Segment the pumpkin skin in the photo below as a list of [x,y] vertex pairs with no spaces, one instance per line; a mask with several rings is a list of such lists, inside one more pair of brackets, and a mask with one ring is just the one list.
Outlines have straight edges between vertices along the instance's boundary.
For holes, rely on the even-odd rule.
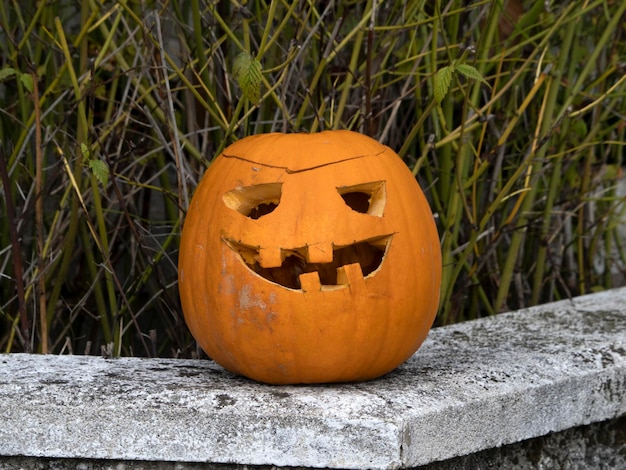
[[215,362],[235,373],[266,383],[279,384],[347,382],[373,379],[393,370],[419,348],[430,330],[438,308],[442,266],[439,238],[430,208],[414,177],[396,153],[373,139],[351,131],[326,131],[313,134],[264,134],[247,137],[229,146],[209,167],[196,190],[187,213],[181,238],[179,265],[179,288],[185,320],[196,341]]

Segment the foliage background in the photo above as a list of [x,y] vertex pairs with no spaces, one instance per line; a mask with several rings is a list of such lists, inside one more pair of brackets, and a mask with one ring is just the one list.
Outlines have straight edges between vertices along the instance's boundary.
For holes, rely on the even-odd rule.
[[262,1],[12,0],[0,3],[0,351],[30,351],[62,353],[194,357],[199,353],[183,322],[177,291],[176,269],[179,235],[187,204],[203,171],[228,143],[249,134],[272,131],[295,132],[348,128],[373,136],[397,151],[416,175],[431,202],[441,235],[445,269],[441,308],[436,324],[446,324],[623,284],[625,259],[619,234],[624,198],[615,189],[622,176],[625,137],[626,43],[623,26],[626,3],[619,0],[571,1],[500,0],[492,1]]

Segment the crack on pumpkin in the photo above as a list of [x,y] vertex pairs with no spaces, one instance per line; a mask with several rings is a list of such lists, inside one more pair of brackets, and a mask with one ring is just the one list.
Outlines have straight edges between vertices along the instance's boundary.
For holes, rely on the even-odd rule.
[[283,170],[288,174],[295,174],[318,169],[324,167],[341,163],[352,160],[369,157],[375,157],[384,153],[388,149],[385,147],[378,153],[359,155],[350,157],[330,162],[308,167],[300,169],[292,169],[286,166],[280,165],[274,165],[260,162],[236,155],[229,155],[225,153],[221,153],[223,157],[237,159],[249,163],[265,167]]
[[325,263],[312,263],[307,261],[307,253],[311,246],[301,248],[289,249],[280,248],[281,265],[274,267],[263,267],[260,263],[260,248],[243,244],[236,241],[224,238],[223,240],[232,250],[236,252],[244,265],[257,274],[269,281],[291,289],[302,289],[300,275],[316,272],[319,277],[320,285],[326,287],[348,287],[349,280],[340,274],[344,267],[351,264],[359,264],[363,278],[373,276],[380,267],[384,259],[391,242],[392,235],[387,235],[343,246],[332,246],[333,253],[332,261]]

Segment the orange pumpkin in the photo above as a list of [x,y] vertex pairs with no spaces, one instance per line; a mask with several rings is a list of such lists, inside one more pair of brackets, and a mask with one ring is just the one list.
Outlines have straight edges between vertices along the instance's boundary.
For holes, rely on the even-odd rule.
[[339,382],[373,379],[394,369],[418,349],[432,325],[438,305],[442,266],[439,239],[431,210],[413,175],[394,151],[370,138],[352,131],[328,131],[312,134],[263,134],[245,138],[226,148],[207,170],[192,199],[182,233],[179,264],[179,287],[185,320],[197,342],[209,356],[226,369],[259,381],[274,384]]

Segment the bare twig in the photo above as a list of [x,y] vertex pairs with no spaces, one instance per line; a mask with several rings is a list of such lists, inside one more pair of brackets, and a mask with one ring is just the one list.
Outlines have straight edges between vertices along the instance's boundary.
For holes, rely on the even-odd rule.
[[30,336],[30,324],[27,313],[25,303],[23,268],[23,262],[20,243],[17,231],[17,220],[15,208],[11,192],[11,185],[8,170],[7,162],[5,158],[3,149],[0,146],[0,176],[4,189],[7,209],[8,221],[14,264],[14,270],[15,284],[18,300],[18,309],[20,320],[20,324],[22,347],[27,353],[32,351],[31,345],[29,340]]

